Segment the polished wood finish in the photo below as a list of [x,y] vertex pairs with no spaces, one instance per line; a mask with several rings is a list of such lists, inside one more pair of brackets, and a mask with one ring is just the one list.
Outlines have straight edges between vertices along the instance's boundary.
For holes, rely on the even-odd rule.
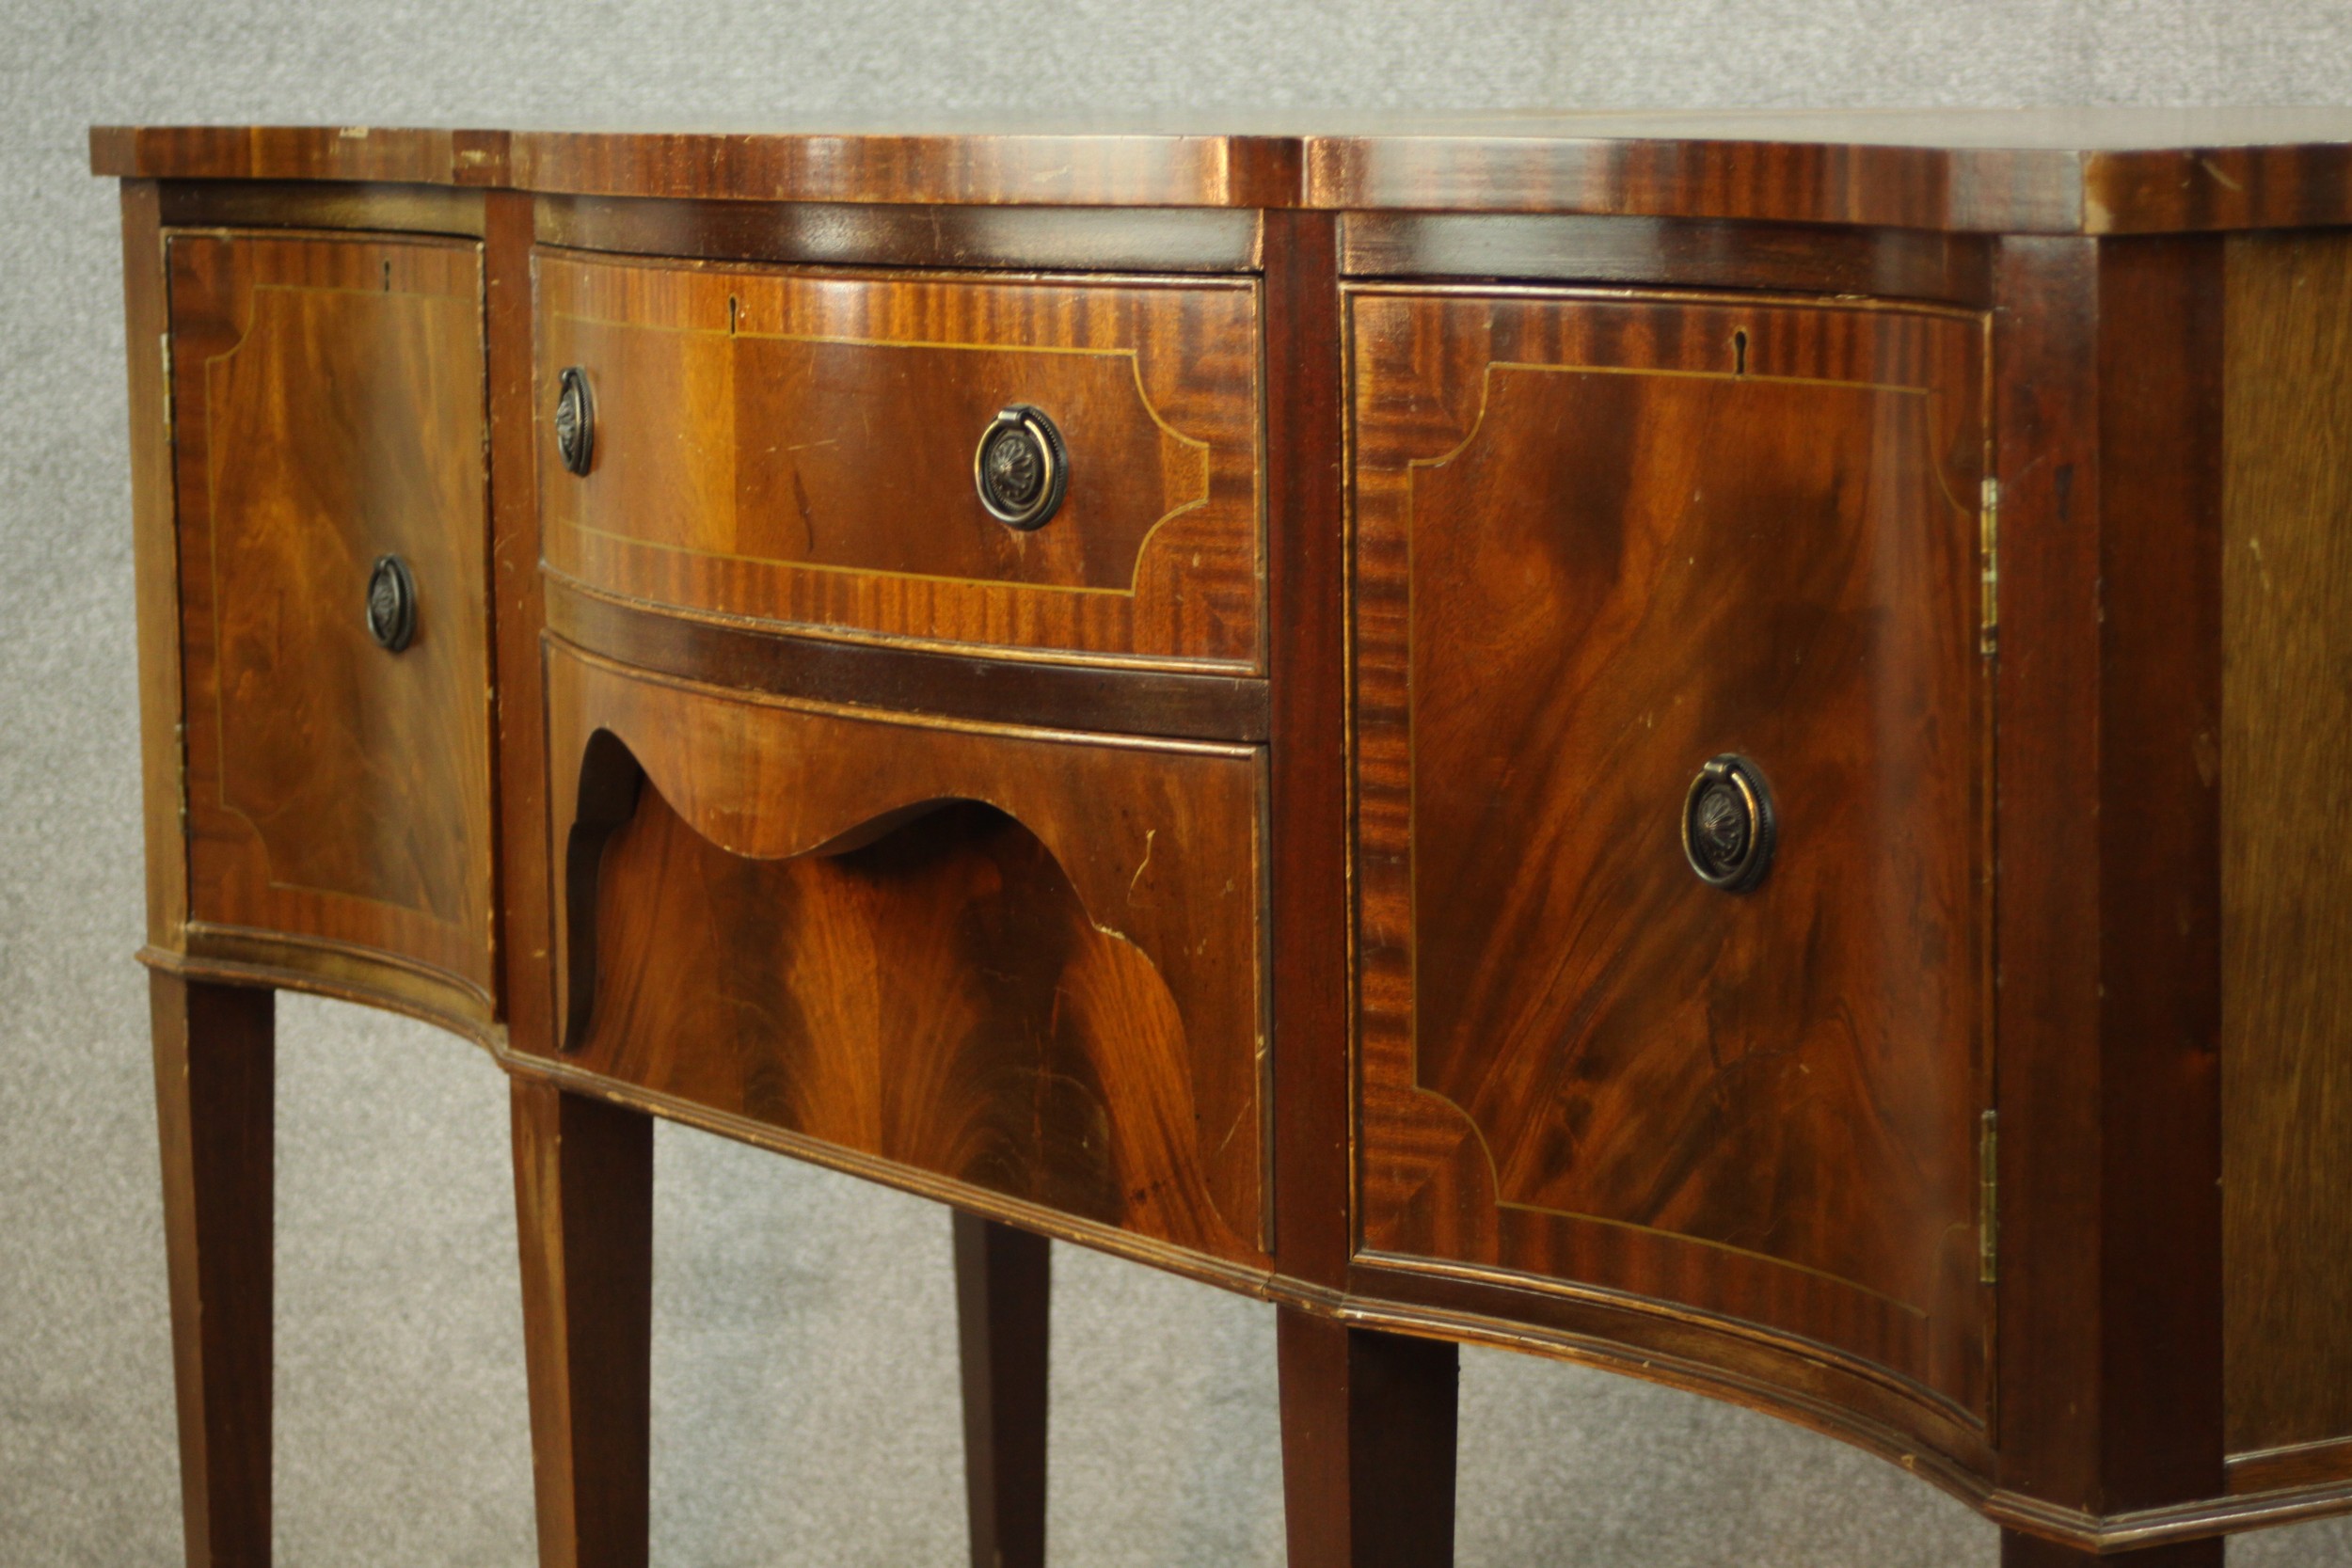
[[266,1568],[270,1559],[274,1117],[274,993],[268,990],[219,986],[156,973],[150,980],[179,1429],[185,1559],[190,1568]]
[[[267,1315],[218,1279],[266,1252],[265,1158],[267,989],[288,985],[426,1016],[480,1040],[513,1078],[545,1560],[643,1561],[651,1115],[901,1186],[961,1210],[976,1550],[1017,1560],[1042,1538],[1043,1245],[1050,1234],[1279,1304],[1291,1530],[1300,1561],[1444,1561],[1454,1341],[1539,1352],[1709,1393],[1834,1433],[1961,1496],[2003,1527],[2009,1561],[2216,1562],[2219,1532],[2352,1509],[2346,1373],[2341,877],[2322,853],[2344,732],[2343,365],[2352,273],[2341,234],[2219,231],[2352,223],[2352,116],[2291,111],[1452,118],[1218,136],[1041,132],[653,136],[225,128],[96,132],[122,192],[150,913],[192,1553],[224,1562],[266,1538]],[[1015,387],[997,362],[1052,361],[1080,472],[1106,485],[1014,549],[971,522],[970,445]],[[462,675],[402,696],[346,679],[430,664],[361,641],[355,527],[389,500],[415,516],[469,619]],[[1687,884],[1671,829],[1687,771],[1718,744],[1756,753],[1785,809],[1780,866],[1739,899]],[[584,484],[555,465],[548,426],[562,293],[612,295],[629,353],[604,366],[598,465]],[[610,496],[598,528],[768,558],[658,575],[643,543],[580,551],[585,493]],[[409,895],[412,908],[267,886],[262,847]],[[356,773],[316,715],[437,740]],[[861,454],[829,472],[785,431]],[[704,332],[694,372],[657,322]],[[1211,520],[1214,550],[1161,547]]]
[[174,498],[168,258],[161,227],[158,189],[151,182],[126,182],[119,192],[125,306],[134,561],[138,626],[138,675],[143,837],[147,867],[146,942],[155,950],[170,951],[183,943],[188,899],[179,531]]
[[960,1211],[953,1217],[970,1548],[973,1568],[1041,1568],[1045,1560],[1047,1424],[1049,1398],[1050,1243],[1045,1238]]
[[538,1083],[517,1080],[513,1086],[514,1156],[541,1568],[644,1568],[648,1553],[653,1124],[647,1117]]
[[2331,235],[2233,240],[2227,259],[2227,463],[2221,516],[2222,679],[2218,768],[2224,812],[2221,864],[2224,1259],[2229,1449],[2301,1450],[2299,1471],[2311,1480],[2352,1478],[2352,1255],[2342,1243],[2352,1227],[2352,896],[2342,858],[2330,853],[2344,781],[2352,771],[2352,408],[2341,369],[2352,345],[2352,243]]
[[170,127],[93,126],[89,133],[92,172],[127,179],[155,179],[490,185],[507,182],[507,133],[346,126],[264,127],[209,125]]
[[1343,218],[1342,271],[1357,277],[1478,277],[1756,290],[1988,304],[1990,245],[1980,237],[1913,230],[1556,214],[1481,214],[1413,212],[1358,212]]
[[1264,1039],[1259,948],[1263,754],[1258,749],[959,725],[762,699],[649,678],[554,647],[547,670],[558,907],[565,911],[558,1035],[571,1059],[591,1071],[1230,1259],[1255,1259],[1264,1252]]
[[792,202],[551,197],[538,202],[538,239],[548,246],[640,255],[810,265],[1146,273],[1242,273],[1260,266],[1260,213],[1235,209],[905,205],[870,202]]
[[1998,259],[1996,440],[2001,456],[2000,954],[2002,1273],[1999,1390],[2003,1509],[2046,1534],[2081,1529],[2116,1544],[2201,1532],[2193,1510],[2221,1492],[2217,1099],[2217,827],[2219,251],[2213,242],[2010,240]]
[[[582,261],[543,251],[538,263],[542,396],[550,404],[540,465],[548,562],[556,572],[619,595],[703,613],[939,644],[982,644],[1246,671],[1258,664],[1259,557],[1255,294],[1248,283],[1065,284],[759,271]],[[1069,450],[1069,491],[1057,513],[1032,531],[1009,528],[987,514],[974,490],[974,449],[1000,409],[1033,404],[1055,420]],[[584,478],[564,472],[554,447],[551,396],[561,370],[585,371],[596,406],[594,466]]]
[[1995,703],[2000,801],[1996,906],[1999,1190],[2034,1198],[2006,1205],[1997,1240],[2001,1278],[1996,1387],[2001,1436],[1998,1474],[2007,1490],[2090,1512],[2097,1507],[2098,1179],[2084,1151],[2097,1148],[2100,1098],[2097,1038],[2098,904],[2095,870],[2082,851],[2098,841],[2098,801],[2083,782],[2097,777],[2096,661],[2097,545],[2086,519],[2098,516],[2096,245],[2077,240],[2005,240],[1996,257],[1994,437],[1999,486],[2001,638]]
[[2222,1541],[2218,1538],[2113,1554],[2093,1553],[2014,1530],[2003,1531],[2000,1554],[2000,1568],[2093,1568],[2102,1563],[2117,1568],[2221,1568],[2224,1559]]
[[1267,406],[1268,491],[1277,527],[1269,531],[1269,675],[1275,743],[1270,752],[1271,865],[1268,928],[1276,1050],[1274,1062],[1279,1258],[1283,1275],[1329,1289],[1343,1285],[1350,1243],[1351,1039],[1349,846],[1352,815],[1346,761],[1348,696],[1345,669],[1330,653],[1344,642],[1347,626],[1342,321],[1331,277],[1337,258],[1337,224],[1320,214],[1268,214],[1266,297],[1268,377],[1286,390]]
[[[1614,1287],[1806,1336],[1896,1371],[1980,1418],[1987,1409],[1986,1305],[1979,1275],[1979,1126],[1988,1101],[1987,711],[1981,606],[1982,322],[1962,313],[1574,295],[1364,292],[1352,295],[1362,967],[1360,1246],[1370,1253]],[[1740,752],[1761,768],[1779,820],[1779,855],[1761,888],[1741,895],[1707,887],[1686,866],[1677,832],[1686,786],[1709,756]]]
[[[229,932],[286,934],[289,958],[357,949],[444,981],[467,1012],[488,1016],[493,985],[483,325],[479,249],[470,244],[397,239],[289,239],[192,232],[170,240],[174,427],[180,525],[191,920]],[[373,643],[363,612],[373,561],[389,552],[406,560],[419,585],[416,641],[397,656]]]
[[2100,1182],[2102,1509],[2119,1512],[2214,1496],[2223,1490],[2219,1051],[2221,802],[2215,750],[2221,723],[2220,599],[2223,244],[2216,238],[2184,237],[2113,241],[2100,246],[2099,446],[2100,653]]
[[1805,222],[1970,232],[2114,234],[2342,223],[2352,214],[2352,114],[2340,109],[1710,111],[1465,117],[1309,139],[1305,201],[1311,206],[1502,213],[1574,212],[1620,216]]
[[489,193],[437,185],[319,181],[173,180],[159,184],[162,221],[169,228],[385,231],[481,238],[485,232]]
[[1290,1568],[1443,1568],[1453,1560],[1458,1352],[1453,1343],[1363,1330],[1286,1307],[1277,1312],[1287,1540]]
[[1325,124],[1204,135],[1200,127],[1009,125],[956,135],[890,125],[757,134],[525,132],[345,127],[93,127],[92,171],[120,178],[358,181],[507,186],[551,194],[824,203],[1536,212],[1862,225],[1963,231],[2120,233],[2334,225],[2352,220],[2352,111],[2311,108],[1646,113],[1392,117],[1354,129]]
[[939,651],[788,635],[660,614],[558,581],[546,585],[546,622],[548,629],[576,645],[637,668],[783,696],[1054,729],[1078,729],[1164,737],[1263,742],[1270,735],[1268,684],[1263,678],[1199,673],[1122,670],[1035,661],[1008,662]]
[[497,788],[499,951],[503,961],[502,1020],[513,1041],[549,1041],[555,1027],[548,974],[555,946],[547,818],[548,804],[541,641],[547,621],[537,499],[538,396],[533,375],[532,200],[515,192],[498,191],[485,195],[484,261],[488,370],[487,448],[492,468],[489,580],[493,610],[491,655],[497,701],[494,757]]

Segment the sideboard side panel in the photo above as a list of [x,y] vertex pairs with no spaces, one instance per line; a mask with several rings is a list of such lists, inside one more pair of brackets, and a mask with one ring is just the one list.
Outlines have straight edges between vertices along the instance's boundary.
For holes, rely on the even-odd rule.
[[147,942],[158,949],[175,950],[182,945],[187,911],[187,873],[177,532],[173,500],[171,409],[168,382],[169,318],[167,268],[157,186],[151,181],[125,181],[120,190],[135,558],[138,631],[139,693],[148,901]]
[[[2223,799],[2223,1154],[2227,1430],[2233,1455],[2352,1439],[2352,882],[2342,846],[2346,780],[2352,778],[2352,238],[2334,232],[2233,239],[2227,267],[2222,730],[2218,761]],[[2324,1468],[2352,1474],[2352,1444]]]

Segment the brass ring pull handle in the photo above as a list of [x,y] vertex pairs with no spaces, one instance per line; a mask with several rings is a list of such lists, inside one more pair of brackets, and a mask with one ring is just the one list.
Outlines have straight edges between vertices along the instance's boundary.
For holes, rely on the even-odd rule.
[[1723,754],[1707,761],[1690,786],[1683,805],[1681,836],[1684,852],[1692,871],[1708,885],[1732,893],[1747,892],[1761,883],[1771,865],[1776,843],[1776,822],[1770,793],[1761,774],[1750,760],[1735,754]]
[[417,591],[413,576],[405,562],[397,555],[388,553],[374,560],[366,594],[366,618],[369,630],[379,646],[397,655],[412,643],[416,626]]
[[561,372],[559,396],[555,411],[555,433],[559,454],[565,468],[578,477],[587,475],[593,459],[595,431],[593,400],[585,372],[575,365]]
[[979,499],[989,514],[1010,528],[1026,531],[1038,529],[1050,519],[1065,496],[1068,478],[1068,456],[1057,429],[1044,412],[1025,404],[1004,407],[983,434],[975,455],[975,479]]

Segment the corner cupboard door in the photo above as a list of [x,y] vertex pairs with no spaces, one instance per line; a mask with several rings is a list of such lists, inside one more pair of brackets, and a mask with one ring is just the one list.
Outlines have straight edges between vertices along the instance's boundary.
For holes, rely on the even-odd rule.
[[482,1020],[491,1016],[490,662],[487,648],[484,345],[479,246],[468,242],[182,232],[169,237],[172,391],[181,552],[192,954],[262,963],[396,992],[431,1011]]
[[1916,1400],[1975,1424],[1986,1412],[1989,1290],[1980,1283],[1979,1150],[1989,1091],[1988,639],[1982,609],[1983,318],[1933,309],[1618,294],[1366,290],[1352,293],[1360,967],[1359,1254],[1365,1261],[1643,1298],[1730,1334],[1806,1340],[1831,1360],[1895,1372]]

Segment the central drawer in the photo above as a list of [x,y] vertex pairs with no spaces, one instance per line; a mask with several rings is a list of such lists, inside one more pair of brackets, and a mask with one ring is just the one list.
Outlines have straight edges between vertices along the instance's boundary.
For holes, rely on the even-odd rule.
[[1073,659],[1255,673],[1261,666],[1261,528],[1257,285],[1248,280],[860,274],[602,259],[547,249],[536,258],[541,481],[547,565],[596,592],[676,610],[850,637]]
[[767,697],[649,674],[549,641],[546,663],[557,953],[558,1055],[580,1069],[717,1117],[735,1133],[961,1203],[982,1193],[1252,1267],[1265,1264],[1268,1110],[1262,932],[1264,748],[1072,733]]

